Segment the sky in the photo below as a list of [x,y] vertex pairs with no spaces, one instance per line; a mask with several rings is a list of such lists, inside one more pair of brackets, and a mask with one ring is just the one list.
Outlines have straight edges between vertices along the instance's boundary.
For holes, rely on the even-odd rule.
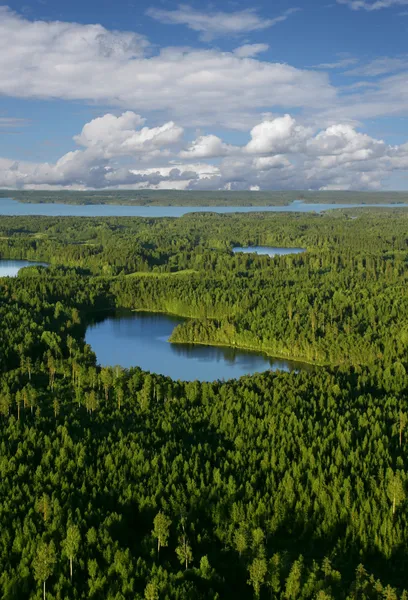
[[11,0],[0,2],[0,187],[18,189],[75,189],[278,190],[282,189],[341,190],[408,190],[408,0],[261,0],[255,4],[245,0],[177,3],[170,0]]

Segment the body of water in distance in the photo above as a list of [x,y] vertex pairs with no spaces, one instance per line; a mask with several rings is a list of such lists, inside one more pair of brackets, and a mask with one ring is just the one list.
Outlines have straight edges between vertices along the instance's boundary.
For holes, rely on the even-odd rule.
[[80,205],[44,203],[24,203],[8,198],[0,198],[0,216],[24,216],[38,215],[54,217],[58,216],[115,217],[146,217],[150,218],[165,217],[180,217],[186,214],[209,212],[222,214],[233,213],[268,212],[299,212],[303,213],[314,212],[318,213],[332,209],[351,208],[381,207],[394,208],[408,207],[408,205],[398,204],[379,204],[375,205],[361,204],[308,204],[301,201],[295,201],[286,206],[247,206],[232,207],[216,206],[212,207],[186,206],[139,206],[102,204],[86,205]]

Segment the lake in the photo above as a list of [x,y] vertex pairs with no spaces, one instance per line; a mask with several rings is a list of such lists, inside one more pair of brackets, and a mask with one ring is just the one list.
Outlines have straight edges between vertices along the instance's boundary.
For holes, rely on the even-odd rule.
[[271,257],[276,256],[280,256],[294,254],[298,254],[302,253],[307,250],[303,248],[289,248],[279,247],[257,246],[251,246],[249,247],[235,247],[232,249],[233,253],[255,253],[259,255],[267,255]]
[[21,269],[25,267],[36,266],[49,266],[45,263],[36,262],[24,260],[6,260],[0,259],[0,277],[15,277]]
[[215,207],[145,206],[111,205],[103,204],[81,205],[34,203],[23,203],[7,198],[0,198],[0,215],[9,216],[35,215],[52,216],[120,217],[180,217],[186,214],[198,212],[210,212],[223,214],[228,213],[269,212],[299,212],[303,213],[312,212],[321,212],[333,209],[350,208],[376,207],[399,208],[408,206],[401,204],[378,204],[374,205],[364,204],[310,204],[299,201],[295,201],[286,206]]
[[225,347],[217,347],[187,344],[172,344],[167,341],[176,325],[180,324],[184,319],[174,316],[157,313],[121,311],[114,315],[107,316],[89,325],[86,332],[85,341],[91,346],[97,357],[97,362],[103,366],[121,365],[124,369],[137,366],[144,370],[168,376],[175,380],[200,381],[226,380],[271,369],[275,370],[292,371],[311,367],[294,361],[275,359],[261,353]]

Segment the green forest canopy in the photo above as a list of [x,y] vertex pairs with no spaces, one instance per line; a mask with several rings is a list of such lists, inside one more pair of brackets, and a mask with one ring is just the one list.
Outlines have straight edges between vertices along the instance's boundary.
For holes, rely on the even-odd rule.
[[[407,598],[407,470],[408,306],[407,302],[408,212],[403,211],[350,211],[321,215],[191,215],[178,219],[162,219],[6,217],[0,218],[0,257],[42,260],[52,266],[23,268],[17,278],[0,278],[0,416],[1,426],[0,585],[4,599],[53,598],[137,599],[148,598]],[[92,312],[123,307],[173,311],[193,318],[172,334],[178,339],[250,346],[324,365],[310,372],[261,374],[224,383],[185,383],[135,369],[100,368],[90,347],[84,343],[86,324]],[[271,258],[231,253],[233,245],[305,246],[305,254]],[[159,277],[182,270],[184,275]]]

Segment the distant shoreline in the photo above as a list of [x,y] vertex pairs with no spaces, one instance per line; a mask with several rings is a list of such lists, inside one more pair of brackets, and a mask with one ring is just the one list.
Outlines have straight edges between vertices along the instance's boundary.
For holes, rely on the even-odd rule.
[[81,191],[15,190],[2,189],[0,193],[0,203],[2,198],[9,198],[24,203],[47,204],[91,205],[99,204],[133,206],[157,206],[170,207],[174,206],[207,207],[228,207],[237,206],[247,207],[288,206],[294,202],[301,202],[319,204],[346,204],[352,206],[356,204],[408,204],[408,192],[315,191],[264,191],[260,192],[246,191],[242,192],[220,191],[207,192],[203,191],[149,190],[121,190]]

